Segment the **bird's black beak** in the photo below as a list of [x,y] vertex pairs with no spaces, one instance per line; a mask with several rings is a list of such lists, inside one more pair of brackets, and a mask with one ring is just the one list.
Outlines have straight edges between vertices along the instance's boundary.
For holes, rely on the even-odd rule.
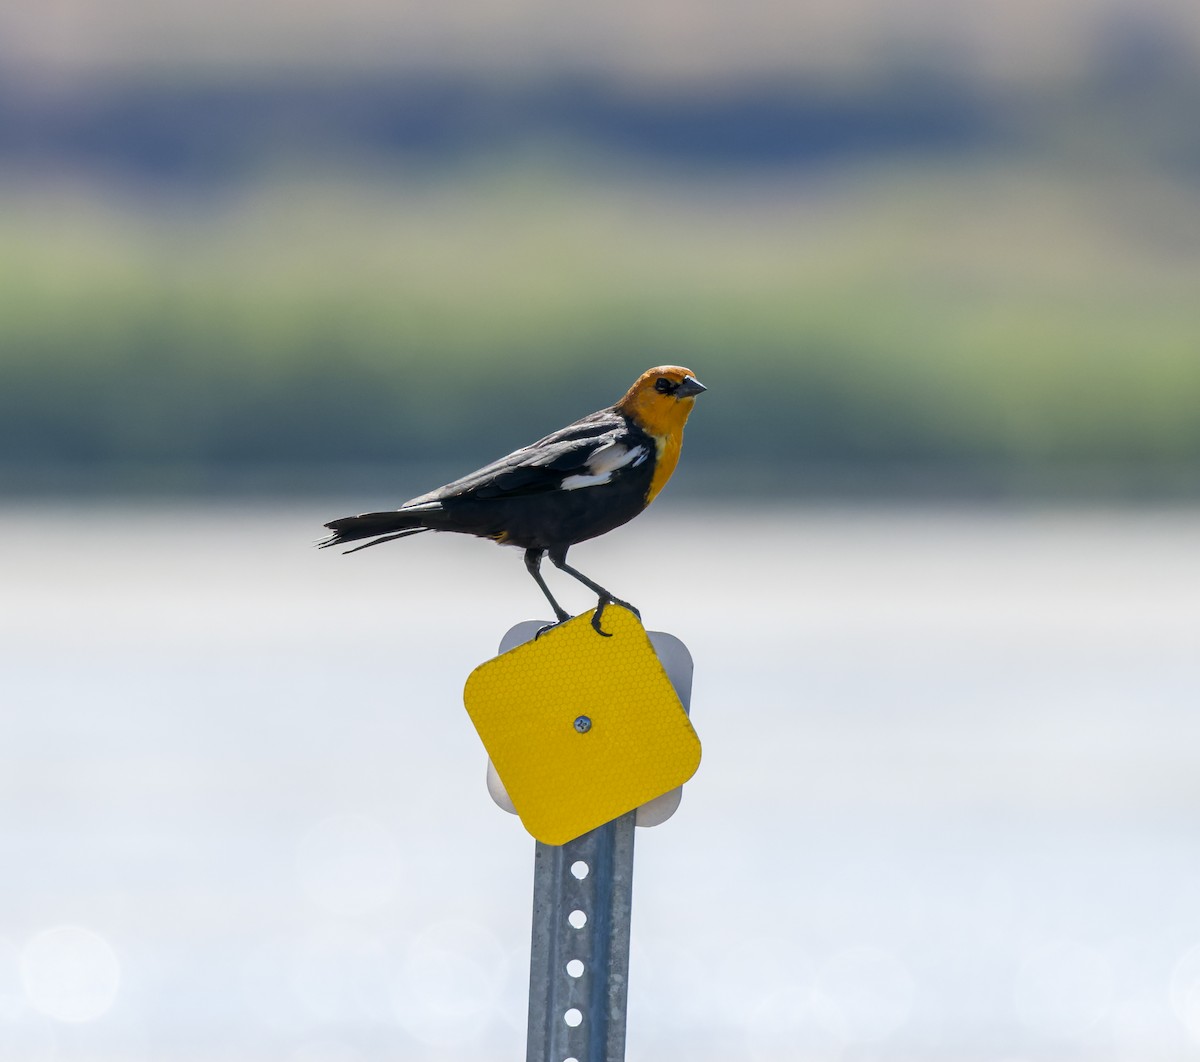
[[688,375],[681,381],[675,393],[677,398],[693,397],[707,390],[708,389],[692,376]]

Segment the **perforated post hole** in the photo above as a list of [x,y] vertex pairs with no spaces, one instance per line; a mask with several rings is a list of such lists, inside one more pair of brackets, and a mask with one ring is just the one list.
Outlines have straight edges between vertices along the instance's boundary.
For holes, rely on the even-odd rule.
[[610,1062],[624,1056],[634,824],[636,812],[632,812],[562,846],[538,845],[535,863],[535,917],[531,971],[530,1058],[548,1062]]

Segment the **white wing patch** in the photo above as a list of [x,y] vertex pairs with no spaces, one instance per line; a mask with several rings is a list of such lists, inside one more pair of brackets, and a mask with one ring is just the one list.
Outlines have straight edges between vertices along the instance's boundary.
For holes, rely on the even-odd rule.
[[587,460],[586,466],[590,471],[586,474],[578,474],[567,477],[562,481],[561,489],[570,490],[609,483],[615,472],[626,467],[637,467],[647,459],[649,452],[646,447],[638,446],[630,448],[619,442],[612,442],[595,450]]

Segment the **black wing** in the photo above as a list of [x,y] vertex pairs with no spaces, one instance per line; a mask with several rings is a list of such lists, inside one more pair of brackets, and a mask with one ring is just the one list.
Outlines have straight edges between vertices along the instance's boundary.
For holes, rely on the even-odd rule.
[[558,490],[573,477],[593,477],[603,474],[603,459],[598,467],[588,464],[610,454],[619,459],[626,451],[622,448],[631,445],[629,424],[622,415],[612,410],[602,410],[551,434],[443,487],[405,503],[402,509],[453,500],[478,500],[527,496]]

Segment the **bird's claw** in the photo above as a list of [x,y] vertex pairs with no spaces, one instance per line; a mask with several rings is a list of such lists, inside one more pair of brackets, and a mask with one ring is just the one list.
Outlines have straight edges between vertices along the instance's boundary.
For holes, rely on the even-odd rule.
[[635,615],[641,623],[641,615],[639,610],[629,603],[614,597],[601,597],[598,602],[597,607],[592,616],[591,625],[598,634],[604,637],[612,637],[611,632],[604,631],[601,626],[601,622],[605,608],[610,604],[614,604],[626,609]]
[[568,614],[564,614],[554,622],[547,624],[539,628],[535,633],[534,640],[536,640],[549,631],[554,629],[567,621],[571,618]]
[[612,637],[612,633],[604,631],[600,625],[600,622],[603,614],[604,604],[600,604],[593,614],[591,624],[597,634],[603,637]]

